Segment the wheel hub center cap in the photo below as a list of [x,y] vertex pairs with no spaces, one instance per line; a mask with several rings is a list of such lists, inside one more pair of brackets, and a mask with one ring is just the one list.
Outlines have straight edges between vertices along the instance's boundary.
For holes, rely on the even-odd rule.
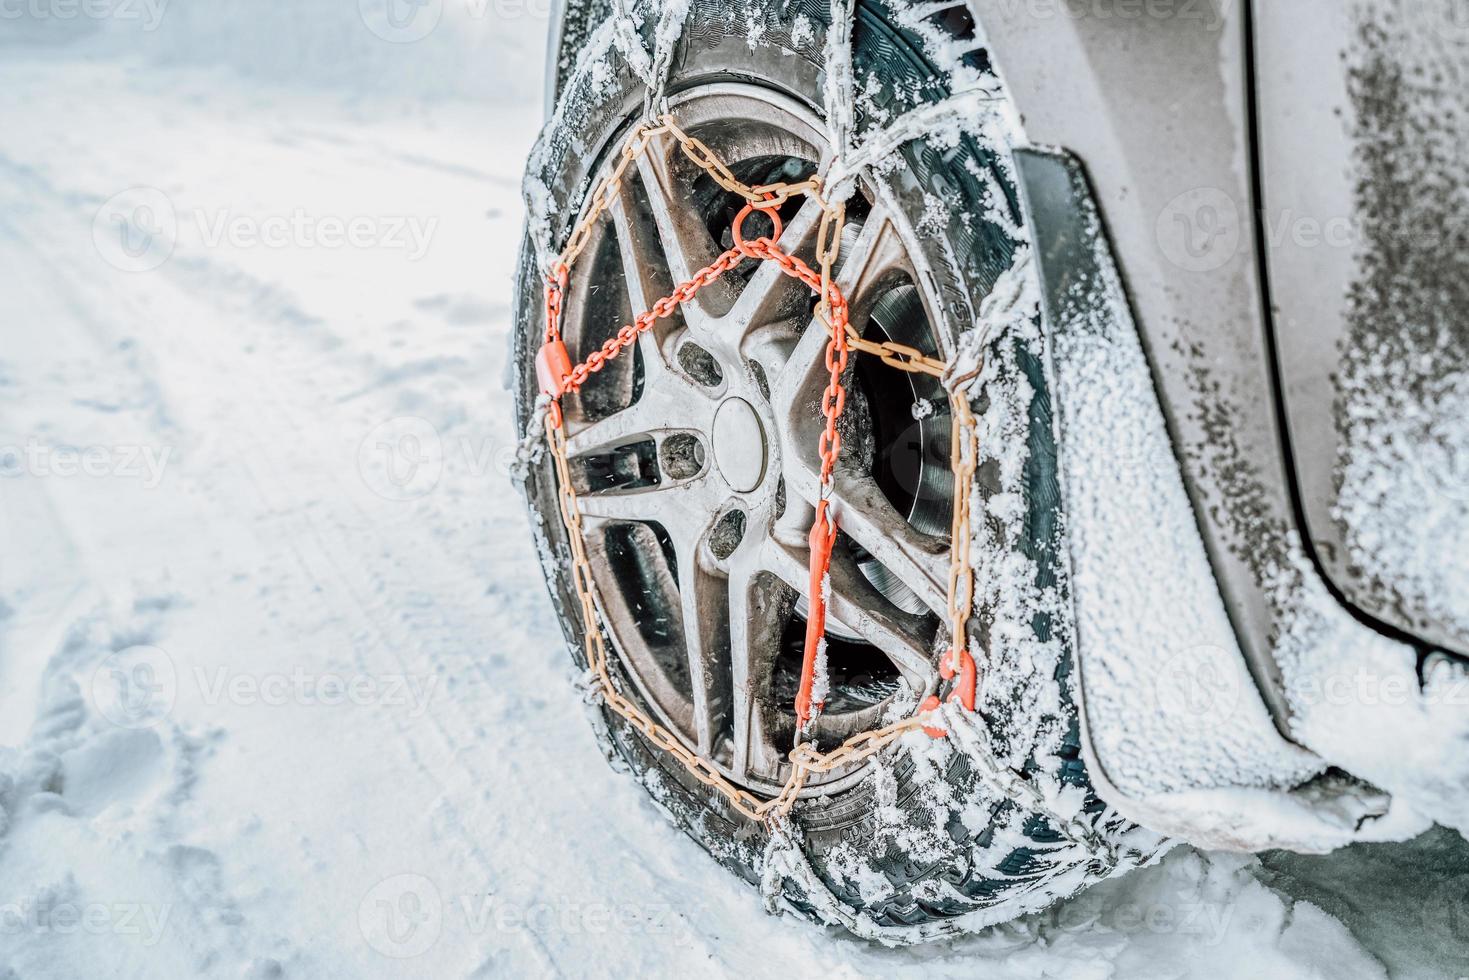
[[755,409],[746,401],[737,397],[728,399],[721,404],[715,416],[712,435],[713,455],[720,472],[733,490],[742,493],[754,490],[764,477],[766,466],[766,442],[764,430]]

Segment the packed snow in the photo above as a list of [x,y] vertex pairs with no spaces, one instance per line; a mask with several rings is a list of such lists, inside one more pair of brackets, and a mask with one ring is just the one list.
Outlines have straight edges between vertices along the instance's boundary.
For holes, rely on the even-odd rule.
[[[1046,912],[960,940],[893,952],[763,910],[757,894],[719,869],[599,754],[544,587],[523,505],[509,484],[517,446],[505,376],[513,274],[522,225],[518,178],[539,124],[544,13],[533,4],[427,5],[444,19],[417,38],[376,3],[232,4],[114,4],[110,18],[58,18],[56,3],[0,23],[0,517],[0,978],[648,975],[820,970],[835,975],[1062,977],[1444,976],[1467,971],[1466,866],[1455,849],[1394,884],[1398,898],[1427,879],[1430,901],[1397,902],[1398,931],[1374,926],[1382,874],[1341,895],[1329,871],[1185,849]],[[1358,850],[1328,867],[1366,867]]]

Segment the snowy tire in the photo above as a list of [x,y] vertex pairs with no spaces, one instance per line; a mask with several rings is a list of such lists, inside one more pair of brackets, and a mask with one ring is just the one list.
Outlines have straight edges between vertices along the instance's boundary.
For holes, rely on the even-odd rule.
[[[979,578],[975,637],[986,652],[983,714],[990,721],[977,753],[917,734],[852,778],[799,801],[792,816],[801,843],[775,842],[614,713],[596,710],[599,732],[612,764],[628,769],[686,832],[731,871],[808,916],[884,942],[920,941],[1004,920],[1047,906],[1141,857],[1123,843],[1129,827],[1094,797],[1081,760],[1076,715],[1070,701],[1067,603],[1061,578],[1059,495],[1051,415],[1033,298],[1007,309],[986,352],[984,397],[975,404],[982,440],[979,494],[987,505],[974,544]],[[1023,277],[1023,226],[1005,152],[984,135],[955,133],[905,144],[898,160],[870,182],[904,221],[936,355],[949,357],[972,341],[983,298]],[[617,32],[591,15],[586,36],[564,36],[558,109],[529,166],[534,213],[520,268],[516,360],[520,425],[529,423],[537,388],[534,364],[544,318],[536,245],[559,248],[599,169],[616,153],[643,107],[646,90],[612,41]],[[808,2],[733,10],[725,3],[695,0],[675,51],[667,90],[671,103],[696,101],[712,85],[726,94],[758,89],[814,115],[821,113],[827,4]],[[928,19],[878,2],[857,4],[853,48],[860,135],[918,104],[948,97],[952,80],[991,72],[962,7]],[[531,468],[526,485],[554,601],[581,669],[583,624],[572,587],[553,468],[544,458]],[[658,716],[657,698],[618,663],[616,677],[624,691]],[[647,368],[626,367],[621,384],[640,391]],[[596,345],[592,336],[572,345],[575,360]],[[913,708],[896,695],[884,719]],[[649,17],[640,29],[646,44],[655,29]]]

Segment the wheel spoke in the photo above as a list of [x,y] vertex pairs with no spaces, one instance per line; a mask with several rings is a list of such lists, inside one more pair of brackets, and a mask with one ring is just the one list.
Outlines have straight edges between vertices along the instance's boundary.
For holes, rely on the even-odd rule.
[[[772,377],[777,373],[795,341],[797,325],[807,320],[812,293],[809,287],[783,272],[776,262],[767,261],[759,264],[729,311],[714,327],[714,342],[728,358],[754,357]],[[823,210],[816,200],[807,198],[785,228],[779,243],[786,252],[810,259]],[[748,233],[759,234],[752,224]],[[765,221],[756,215],[748,221]]]
[[[838,527],[913,590],[933,614],[944,616],[947,610],[947,595],[949,542],[945,539],[918,531],[900,515],[869,476],[840,469],[830,500]],[[820,494],[817,471],[796,460],[796,465],[787,467],[788,485],[792,491],[813,504]]]
[[[635,315],[649,310],[654,302],[672,292],[673,284],[663,259],[657,231],[647,207],[635,196],[632,182],[625,182],[621,194],[615,198],[609,211],[616,234],[630,306]],[[659,381],[670,371],[667,350],[670,336],[683,327],[681,310],[668,317],[655,321],[651,328],[639,337],[639,347],[650,385]]]
[[676,540],[689,534],[690,518],[686,515],[701,508],[698,503],[710,481],[707,473],[687,481],[666,481],[654,486],[633,489],[578,493],[577,498],[578,511],[593,522],[608,521],[633,521],[658,523]]
[[626,445],[642,438],[652,438],[660,442],[666,435],[680,431],[708,431],[712,421],[712,404],[699,389],[683,381],[681,377],[670,374],[655,384],[645,383],[640,397],[626,408],[600,420],[576,426],[567,439],[567,452],[573,458]]
[[865,306],[874,288],[886,286],[898,272],[906,272],[910,279],[915,278],[906,250],[896,227],[885,208],[876,205],[864,222],[861,231],[850,249],[841,257],[837,281],[849,306],[855,309]]
[[816,434],[821,428],[820,397],[828,378],[824,364],[828,335],[819,320],[812,318],[792,349],[785,365],[773,381],[771,397],[771,406],[787,440],[784,448],[788,456],[793,453],[815,454]]
[[677,559],[683,635],[690,676],[696,743],[700,754],[711,755],[716,740],[723,732],[729,711],[729,596],[726,577],[710,564],[705,553],[706,529],[689,537],[687,529],[681,528],[673,543]]
[[636,185],[625,180],[620,194],[612,201],[609,211],[614,228],[631,305],[639,311],[648,309],[654,300],[671,292],[673,284],[664,256],[664,250],[654,218],[647,204],[636,192]]
[[758,776],[768,779],[776,779],[782,758],[768,736],[762,710],[763,696],[771,675],[783,625],[778,588],[765,572],[764,549],[759,541],[747,538],[731,558],[728,578],[730,643],[729,647],[730,725],[733,744],[732,770],[743,777]]
[[[673,282],[686,282],[698,270],[712,263],[721,251],[700,219],[691,194],[692,182],[674,174],[669,155],[680,152],[664,138],[638,158],[637,166],[646,195],[652,226],[656,229],[664,262]],[[709,330],[713,319],[729,309],[736,297],[732,286],[721,278],[702,289],[683,309],[685,320],[695,330]],[[648,255],[646,247],[639,254]]]
[[946,614],[948,605],[949,542],[946,538],[925,534],[912,527],[892,506],[869,476],[851,480],[838,479],[838,487],[833,496],[837,521],[844,531],[878,561],[905,582],[933,613],[942,617]]
[[[774,260],[760,263],[724,320],[733,325],[743,326],[787,318],[803,310],[812,294],[811,288],[785,273]],[[786,225],[779,241],[780,248],[788,254],[811,258],[823,209],[814,198],[807,198]],[[766,220],[753,214],[747,221],[748,234],[758,234],[757,229],[750,222]]]
[[[835,623],[856,634],[885,654],[915,693],[931,690],[937,684],[937,669],[932,660],[921,617],[915,617],[896,608],[867,580],[849,554],[838,553],[834,554],[829,576],[830,588],[828,614]],[[793,588],[804,589],[809,575],[807,554],[775,543],[765,549],[766,564],[770,571]]]
[[[915,530],[892,506],[869,475],[839,468],[833,500],[839,527],[912,588],[932,611],[942,615],[947,609],[947,541]],[[814,505],[819,495],[819,462],[816,457],[817,438],[822,425],[819,402],[828,377],[825,365],[826,331],[814,318],[800,339],[772,391],[773,408],[782,425],[788,491]],[[874,208],[836,279],[849,298],[884,282],[903,263],[901,242],[883,210]]]
[[[825,354],[829,335],[818,318],[811,317],[774,381],[771,400],[776,415],[801,442],[815,446],[815,433],[820,428],[819,415],[820,394],[827,382]],[[897,232],[881,207],[874,207],[853,244],[844,251],[837,268],[836,281],[851,309],[859,308],[859,299],[884,282],[896,268],[903,267],[906,262]]]

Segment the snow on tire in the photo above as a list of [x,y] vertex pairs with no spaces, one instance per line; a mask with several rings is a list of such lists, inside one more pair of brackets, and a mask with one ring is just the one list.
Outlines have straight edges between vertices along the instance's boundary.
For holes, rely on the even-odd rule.
[[[1069,621],[1051,408],[1020,207],[1008,164],[1009,116],[991,110],[940,121],[867,168],[847,209],[853,222],[843,246],[855,326],[946,359],[984,363],[978,415],[981,451],[972,545],[978,598],[970,645],[983,652],[980,725],[949,711],[954,737],[938,740],[913,732],[875,760],[816,787],[796,803],[789,832],[751,823],[618,716],[594,706],[595,723],[612,764],[626,767],[686,832],[732,872],[765,889],[769,901],[886,943],[914,942],[981,927],[1038,909],[1157,854],[1161,840],[1130,825],[1096,798],[1086,777],[1070,690]],[[773,796],[784,759],[769,747],[790,739],[788,658],[781,623],[799,622],[804,602],[796,582],[776,570],[737,591],[738,554],[779,551],[782,521],[800,523],[802,433],[796,382],[811,300],[770,293],[734,345],[700,331],[700,320],[725,325],[757,274],[747,265],[713,306],[689,310],[566,404],[573,438],[644,402],[655,384],[680,385],[671,405],[717,402],[711,426],[674,418],[621,427],[621,441],[587,437],[579,492],[617,497],[588,546],[604,569],[599,589],[620,688],[737,783]],[[931,579],[912,549],[947,526],[946,443],[943,390],[857,360],[844,470],[876,517],[851,522],[849,611],[828,631],[834,687],[818,738],[829,748],[846,735],[912,714],[946,643]],[[832,158],[823,120],[828,8],[821,4],[740,8],[702,0],[692,3],[670,62],[667,104],[682,126],[725,155],[742,181],[801,178]],[[544,325],[539,263],[563,241],[589,190],[641,115],[649,92],[625,54],[639,39],[653,63],[655,16],[566,35],[561,63],[575,59],[525,177],[530,216],[516,304],[519,424],[531,423],[537,391],[534,360]],[[677,151],[626,180],[620,210],[575,268],[566,314],[573,360],[582,357],[671,283],[633,259],[650,242],[683,263],[728,245],[717,237],[740,202],[679,168]],[[918,107],[998,84],[962,7],[931,16],[904,6],[859,2],[853,16],[854,138],[858,143]],[[553,598],[580,667],[582,630],[551,464],[547,457],[528,467],[526,486]],[[695,585],[693,565],[738,599],[706,617],[683,599]],[[716,516],[711,537],[683,542],[668,501]],[[682,480],[686,491],[638,514],[628,496]],[[699,214],[677,227],[660,194]],[[736,400],[739,426],[718,423]]]

